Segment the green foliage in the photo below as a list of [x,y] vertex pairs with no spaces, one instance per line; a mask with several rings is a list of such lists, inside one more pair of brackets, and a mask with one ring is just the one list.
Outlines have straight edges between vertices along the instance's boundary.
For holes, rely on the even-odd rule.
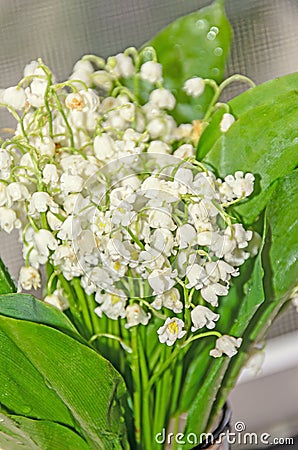
[[[10,308],[13,301],[22,302],[21,295],[0,298],[2,305],[2,314],[0,318],[0,337],[1,341],[0,362],[2,369],[0,373],[0,397],[3,410],[9,419],[5,419],[3,426],[7,423],[16,428],[16,432],[37,443],[40,449],[49,449],[48,437],[53,433],[53,438],[61,442],[69,442],[69,449],[76,448],[75,442],[82,442],[82,448],[99,449],[118,449],[125,448],[125,438],[124,414],[121,405],[125,392],[125,387],[121,377],[111,364],[86,345],[54,328],[55,325],[74,334],[73,328],[64,317],[62,313],[29,296],[24,297],[23,319],[15,318],[21,316],[21,308]],[[13,433],[8,426],[0,437],[2,446]],[[35,324],[36,316],[42,323]]]
[[0,295],[2,294],[6,294],[16,292],[16,288],[14,283],[11,277],[1,259],[0,260]]
[[254,222],[265,207],[271,193],[274,188],[273,183],[279,178],[287,174],[297,166],[298,160],[298,147],[297,130],[298,112],[297,107],[298,91],[291,91],[280,95],[273,109],[272,104],[264,104],[251,109],[239,116],[236,122],[231,126],[229,130],[218,139],[203,160],[214,167],[221,178],[240,170],[253,173],[256,179],[255,193],[246,201],[237,206],[236,211],[241,215],[245,222],[250,224]]
[[226,62],[228,56],[232,33],[229,23],[224,13],[223,2],[219,0],[214,2],[209,6],[191,14],[180,18],[169,25],[152,39],[148,44],[155,48],[159,60],[162,64],[164,69],[164,86],[173,91],[177,99],[177,105],[172,114],[178,123],[190,122],[196,119],[202,119],[213,95],[212,89],[207,87],[204,94],[196,99],[186,95],[182,89],[185,81],[194,76],[214,79],[218,82],[222,81],[224,74]]
[[[294,73],[264,83],[246,91],[239,95],[231,99],[228,103],[231,112],[236,119],[247,112],[258,106],[265,105],[273,107],[279,100],[279,96],[295,91],[298,81],[298,74]],[[222,136],[222,132],[220,130],[220,123],[225,110],[226,109],[222,107],[214,113],[208,125],[205,129],[198,143],[197,156],[199,160],[203,159],[208,152],[212,149],[218,139]]]

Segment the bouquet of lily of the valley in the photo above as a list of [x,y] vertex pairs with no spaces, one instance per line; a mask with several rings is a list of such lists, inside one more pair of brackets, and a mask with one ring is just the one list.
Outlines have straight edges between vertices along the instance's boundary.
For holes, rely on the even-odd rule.
[[[141,49],[130,48],[106,60],[89,54],[77,62],[69,79],[59,82],[41,59],[28,64],[18,85],[0,91],[0,103],[17,119],[17,126],[3,142],[0,151],[0,228],[7,232],[18,229],[23,246],[24,265],[19,272],[18,294],[5,268],[1,266],[0,301],[1,362],[0,385],[1,406],[0,445],[12,449],[20,443],[30,449],[123,449],[152,450],[165,447],[167,440],[156,439],[171,423],[173,448],[190,449],[200,442],[200,436],[212,428],[243,365],[252,357],[254,366],[262,358],[258,345],[272,320],[292,297],[297,305],[297,223],[294,216],[297,205],[297,73],[257,86],[245,76],[235,75],[222,81],[231,33],[221,2],[217,1],[209,7],[182,18],[170,25]],[[220,102],[221,93],[229,84],[241,81],[250,89],[227,103]],[[175,439],[183,412],[187,416],[183,433],[191,439]],[[42,301],[21,292],[41,287],[45,288]]]

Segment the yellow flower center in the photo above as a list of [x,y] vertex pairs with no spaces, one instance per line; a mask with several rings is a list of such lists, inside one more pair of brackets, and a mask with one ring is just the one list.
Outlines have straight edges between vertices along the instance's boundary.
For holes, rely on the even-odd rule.
[[117,304],[120,300],[120,297],[118,295],[112,294],[111,297],[111,301],[112,305],[113,305]]
[[171,322],[168,326],[168,329],[170,333],[174,335],[177,334],[178,334],[179,329],[178,325],[176,321]]

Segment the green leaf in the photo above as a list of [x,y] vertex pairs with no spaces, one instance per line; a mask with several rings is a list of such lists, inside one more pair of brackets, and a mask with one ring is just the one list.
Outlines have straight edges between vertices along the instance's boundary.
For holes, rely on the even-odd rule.
[[71,450],[75,449],[86,450],[90,450],[90,446],[84,441],[84,439],[72,430],[64,426],[57,423],[40,420],[35,420],[20,416],[10,416],[0,415],[0,445],[7,450],[19,450],[21,444],[27,450],[38,450],[43,449],[48,450],[52,449],[59,450]]
[[48,326],[2,316],[0,320],[0,337],[1,341],[0,356],[0,362],[2,369],[0,373],[0,395],[1,403],[11,414],[58,423],[69,428],[81,436],[88,444],[90,449],[120,449],[125,431],[120,403],[125,393],[125,388],[121,377],[111,364],[90,348],[67,335]]
[[[246,91],[239,95],[233,98],[228,102],[231,112],[236,118],[258,106],[263,105],[275,105],[279,100],[280,96],[295,90],[298,84],[298,73],[295,73],[271,80]],[[197,159],[201,160],[212,148],[217,140],[222,136],[222,132],[220,130],[220,123],[226,108],[221,108],[213,114],[210,122],[203,133],[198,144]]]
[[36,444],[31,438],[24,430],[20,429],[14,421],[4,414],[0,414],[0,448],[7,450],[19,450],[21,445],[22,445],[24,449],[29,450],[40,450]]
[[14,283],[9,273],[8,272],[0,257],[0,294],[4,294],[16,292],[16,288]]
[[253,173],[256,178],[254,194],[246,201],[234,208],[243,218],[246,223],[252,223],[265,207],[271,194],[275,187],[274,182],[279,178],[285,175],[295,168],[298,162],[298,142],[297,133],[298,111],[297,107],[298,93],[296,90],[280,96],[273,109],[272,104],[260,105],[242,114],[226,133],[219,138],[203,160],[214,167],[221,178],[240,170]]
[[267,241],[269,261],[267,259],[264,268],[267,268],[267,276],[271,278],[273,291],[273,299],[279,299],[288,295],[298,282],[298,217],[297,213],[298,209],[298,170],[280,180],[269,202],[266,213],[268,225]]
[[8,294],[4,295],[0,295],[0,315],[8,316],[8,317],[40,323],[72,333],[77,333],[75,328],[68,318],[60,311],[56,308],[43,302],[28,294]]
[[[183,396],[192,399],[190,406],[182,399],[181,406],[189,406],[187,426],[187,432],[199,435],[206,431],[210,418],[211,412],[227,368],[230,362],[225,356],[217,360],[213,360],[209,355],[209,351],[213,346],[207,346],[190,365],[189,370],[187,374],[183,391]],[[241,273],[240,277],[233,281],[233,285],[230,289],[229,294],[221,299],[221,306],[219,311],[221,318],[218,324],[218,329],[223,333],[227,333],[233,336],[240,337],[243,333],[248,325],[250,320],[264,300],[263,281],[263,271],[260,251],[260,253],[255,261],[250,279],[245,283],[246,295],[243,291],[244,283],[247,276],[245,272]],[[224,326],[225,330],[222,329],[222,319],[227,320]]]
[[177,100],[177,105],[172,114],[178,123],[189,122],[196,119],[200,119],[204,116],[213,94],[211,87],[207,87],[203,95],[197,99],[187,96],[182,89],[185,81],[194,76],[215,79],[218,83],[223,79],[226,61],[228,56],[232,32],[224,11],[223,1],[214,1],[210,6],[176,20],[163,30],[147,44],[155,48],[159,61],[163,64],[164,85],[175,93]]
[[[226,357],[223,357],[215,360],[212,360],[209,369],[206,374],[206,377],[197,394],[193,399],[193,402],[188,412],[185,434],[194,433],[199,436],[206,431],[210,413],[218,390],[220,387],[226,370],[230,360]],[[187,450],[193,447],[187,444],[182,447]]]
[[256,106],[265,105],[275,105],[281,95],[292,92],[297,89],[298,77],[298,73],[293,73],[266,82],[246,91],[230,100],[229,103],[232,112],[237,117],[238,117]]
[[[280,179],[266,209],[266,217],[267,231],[261,256],[264,268],[263,289],[261,285],[262,270],[258,275],[261,260],[258,255],[251,284],[251,290],[241,302],[239,313],[240,321],[236,321],[229,334],[236,333],[242,327],[241,323],[246,324],[243,337],[243,343],[236,357],[232,358],[224,378],[219,394],[214,405],[212,415],[216,415],[223,405],[255,343],[263,339],[269,327],[287,301],[291,292],[298,280],[298,221],[296,212],[298,208],[298,171],[294,172]],[[258,308],[252,316],[253,308],[247,316],[245,306],[248,296],[251,297],[250,308],[255,302]],[[262,295],[265,291],[265,300],[258,305],[258,300]]]

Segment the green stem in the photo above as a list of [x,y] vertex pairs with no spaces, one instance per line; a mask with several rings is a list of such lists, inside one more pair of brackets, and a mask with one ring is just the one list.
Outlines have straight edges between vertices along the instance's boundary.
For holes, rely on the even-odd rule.
[[148,370],[145,353],[145,346],[140,333],[142,330],[139,329],[138,338],[138,346],[140,366],[142,389],[144,396],[141,403],[142,405],[142,418],[141,435],[142,443],[143,447],[147,449],[152,447],[153,439],[151,432],[152,432],[152,421],[150,411],[151,402],[150,401],[150,394],[147,389],[148,379]]
[[72,285],[74,289],[79,302],[80,309],[82,314],[85,327],[85,330],[87,330],[87,337],[90,338],[90,336],[94,335],[94,332],[90,315],[87,302],[84,291],[81,286],[79,278],[74,278],[71,282]]
[[142,450],[141,445],[141,419],[142,421],[141,412],[141,380],[139,359],[138,344],[138,331],[137,326],[133,326],[131,330],[131,342],[132,352],[131,363],[131,367],[133,382],[133,401],[134,413],[135,433],[136,441],[138,449]]
[[94,331],[95,334],[97,334],[101,332],[101,329],[98,316],[93,312],[97,305],[96,301],[95,303],[94,295],[87,295],[86,293],[86,297],[87,305],[89,310],[92,323],[92,327]]
[[79,308],[75,300],[75,295],[71,286],[67,280],[66,280],[62,274],[58,274],[60,275],[57,275],[60,283],[68,300],[70,307],[70,311],[72,315],[73,319],[73,321],[78,330],[82,336],[85,336],[85,329],[80,312]]

